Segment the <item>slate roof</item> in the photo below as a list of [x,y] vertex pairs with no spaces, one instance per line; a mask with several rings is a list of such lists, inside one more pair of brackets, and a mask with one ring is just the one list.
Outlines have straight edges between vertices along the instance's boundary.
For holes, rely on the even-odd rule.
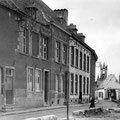
[[[38,11],[38,17],[37,21],[41,23],[46,25],[50,23],[51,21],[51,23],[59,28],[65,32],[69,35],[71,34],[66,30],[66,26],[64,26],[61,24],[60,23],[57,18],[55,12],[50,8],[41,0],[0,0],[0,4],[5,6],[6,7],[7,7],[17,12],[20,12],[26,15],[27,15],[24,10],[24,8],[28,6],[33,3],[37,7]],[[91,52],[95,58],[97,62],[98,57],[95,51],[89,46],[85,43],[81,41],[80,42],[81,44],[91,51]],[[73,35],[71,36],[75,37],[77,40],[78,38]]]
[[110,74],[106,79],[102,81],[98,88],[99,89],[120,89],[120,84],[118,80],[117,79],[114,74]]
[[56,16],[56,15],[53,10],[48,7],[42,0],[0,0],[0,3],[16,11],[18,11],[18,10],[24,13],[25,13],[24,8],[30,5],[31,4],[35,4],[35,6],[36,6],[38,10],[38,15],[37,13],[38,17],[38,21],[44,24],[47,24],[52,21],[61,27],[63,28],[65,27],[61,25],[58,20]]

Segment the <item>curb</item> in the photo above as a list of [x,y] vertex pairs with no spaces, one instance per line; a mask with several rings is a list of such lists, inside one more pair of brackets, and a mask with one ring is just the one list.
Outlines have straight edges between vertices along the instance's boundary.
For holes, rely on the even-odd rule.
[[[58,109],[65,108],[68,106],[63,105],[65,106],[54,106],[44,107],[38,108],[26,109],[15,111],[5,112],[1,112],[0,115],[1,116],[9,115],[20,114],[28,113],[33,112],[43,111],[47,110]],[[85,103],[87,104],[79,104],[69,105],[69,107],[78,106],[80,107],[85,106],[89,106],[90,103]],[[98,103],[97,101],[96,104]]]

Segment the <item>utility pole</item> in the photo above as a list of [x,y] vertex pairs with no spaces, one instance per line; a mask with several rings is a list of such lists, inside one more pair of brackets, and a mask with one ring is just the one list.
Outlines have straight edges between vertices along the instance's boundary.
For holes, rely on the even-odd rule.
[[65,75],[66,73],[65,77],[66,75],[66,100],[67,112],[67,120],[69,120],[69,71],[66,71]]

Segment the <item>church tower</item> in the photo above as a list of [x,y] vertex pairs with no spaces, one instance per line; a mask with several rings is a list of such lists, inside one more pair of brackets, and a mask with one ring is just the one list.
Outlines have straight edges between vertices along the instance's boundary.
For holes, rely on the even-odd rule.
[[107,67],[107,64],[106,66],[104,62],[103,65],[101,63],[100,68],[100,77],[101,81],[102,81],[107,78],[108,65]]

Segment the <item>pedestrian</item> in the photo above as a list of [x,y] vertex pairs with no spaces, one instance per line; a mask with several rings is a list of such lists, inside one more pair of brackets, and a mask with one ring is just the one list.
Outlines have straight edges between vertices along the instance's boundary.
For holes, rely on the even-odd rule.
[[92,96],[90,99],[90,107],[88,108],[92,108],[95,107],[95,100]]
[[82,101],[82,92],[80,90],[79,95],[79,103],[83,102]]

